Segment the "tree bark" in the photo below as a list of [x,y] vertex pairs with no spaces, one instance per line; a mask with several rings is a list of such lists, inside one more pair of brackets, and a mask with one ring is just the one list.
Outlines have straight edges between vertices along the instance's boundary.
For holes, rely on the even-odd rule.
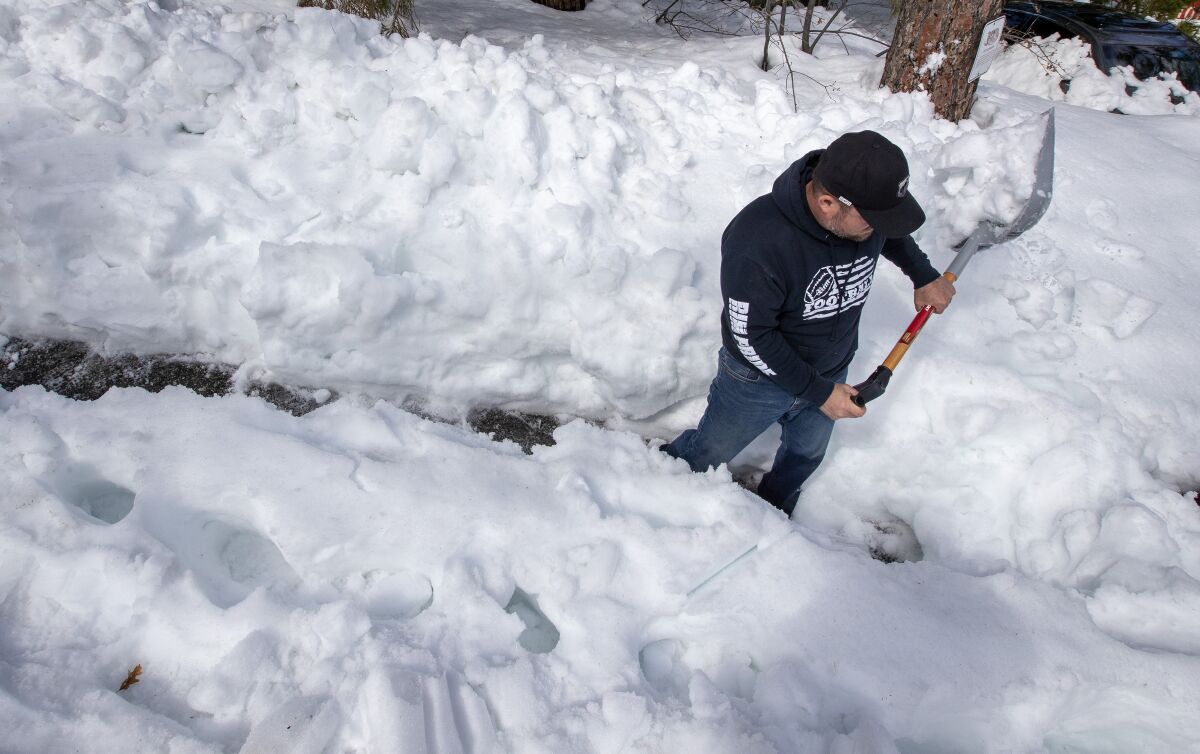
[[565,11],[581,11],[585,9],[587,0],[533,0],[533,2],[558,10]]
[[957,122],[969,115],[978,83],[967,81],[977,51],[981,33],[986,23],[1000,15],[1003,0],[904,0],[900,5],[894,37],[887,58],[881,84],[895,91],[928,91],[938,116]]
[[770,70],[769,59],[769,47],[772,30],[772,13],[774,5],[773,0],[766,0],[763,13],[764,23],[764,41],[762,59],[760,65],[761,70],[765,72]]

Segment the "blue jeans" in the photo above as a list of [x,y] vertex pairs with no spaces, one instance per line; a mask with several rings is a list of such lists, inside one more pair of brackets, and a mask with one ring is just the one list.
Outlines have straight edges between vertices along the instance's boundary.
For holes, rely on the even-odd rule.
[[[782,426],[781,442],[771,469],[763,478],[757,493],[790,516],[794,508],[802,485],[822,461],[835,423],[822,413],[818,404],[785,391],[755,369],[741,364],[723,348],[719,352],[717,375],[710,386],[707,408],[696,429],[687,430],[661,449],[669,455],[685,460],[693,471],[703,471],[730,461],[774,422]],[[836,382],[844,382],[848,370],[829,377]]]

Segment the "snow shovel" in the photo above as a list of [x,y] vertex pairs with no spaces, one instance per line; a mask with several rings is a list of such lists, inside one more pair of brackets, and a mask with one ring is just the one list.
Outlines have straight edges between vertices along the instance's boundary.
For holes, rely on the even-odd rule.
[[[985,220],[959,245],[956,257],[942,276],[953,284],[960,276],[963,270],[977,251],[1013,239],[1036,224],[1050,203],[1053,183],[1055,122],[1053,108],[1045,114],[1045,129],[1035,169],[1034,186],[1031,196],[1014,221],[1006,226]],[[927,305],[917,314],[885,360],[864,382],[854,386],[858,393],[852,400],[861,407],[883,394],[897,366],[931,315],[933,307]]]

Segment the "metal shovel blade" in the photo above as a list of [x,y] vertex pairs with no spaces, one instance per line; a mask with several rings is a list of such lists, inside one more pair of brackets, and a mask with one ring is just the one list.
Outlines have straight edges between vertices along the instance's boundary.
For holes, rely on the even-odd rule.
[[1045,115],[1046,120],[1042,143],[1035,168],[1034,187],[1030,198],[1023,210],[1010,226],[1007,238],[1014,238],[1035,225],[1044,214],[1051,202],[1053,188],[1055,132],[1055,112],[1052,107]]
[[1044,214],[1051,201],[1052,195],[1054,171],[1055,121],[1054,109],[1050,108],[1045,115],[1045,126],[1040,150],[1035,168],[1034,185],[1031,196],[1015,220],[1007,226],[996,226],[997,233],[991,240],[980,244],[985,246],[1015,238],[1036,224]]
[[[955,258],[943,275],[952,282],[956,281],[971,258],[979,249],[1013,239],[1036,224],[1050,204],[1053,185],[1054,153],[1054,111],[1052,107],[1045,115],[1045,125],[1042,142],[1035,167],[1034,186],[1031,195],[1014,220],[1006,225],[984,220],[959,247]],[[887,357],[868,379],[854,386],[856,393],[852,401],[860,406],[883,395],[898,364],[929,318],[933,306],[925,306],[916,316]]]
[[1043,116],[1045,123],[1041,145],[1035,166],[1034,183],[1031,195],[1014,220],[1006,225],[988,221],[983,222],[957,247],[958,253],[946,272],[958,278],[973,254],[978,250],[1014,239],[1036,224],[1044,214],[1050,204],[1052,196],[1054,171],[1055,113],[1052,107]]

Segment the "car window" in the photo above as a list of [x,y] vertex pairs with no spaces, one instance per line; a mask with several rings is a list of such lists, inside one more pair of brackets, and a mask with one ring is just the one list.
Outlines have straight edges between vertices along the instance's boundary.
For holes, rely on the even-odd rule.
[[1042,16],[1036,16],[1032,21],[1028,30],[1035,36],[1042,37],[1049,37],[1057,33],[1061,38],[1073,38],[1078,36],[1075,32],[1062,25]]
[[1039,37],[1046,38],[1058,34],[1061,39],[1076,37],[1077,33],[1039,13],[1030,12],[1006,7],[1004,11],[1006,18],[1006,33],[1019,39],[1027,37]]
[[1138,47],[1127,45],[1106,45],[1105,50],[1110,61],[1115,65],[1132,67],[1135,76],[1142,80],[1156,77],[1163,73],[1175,73],[1184,86],[1194,91],[1200,90],[1200,60],[1184,48]]
[[1016,31],[1028,34],[1036,15],[1024,11],[1007,7],[1003,10],[1006,17],[1006,31]]

